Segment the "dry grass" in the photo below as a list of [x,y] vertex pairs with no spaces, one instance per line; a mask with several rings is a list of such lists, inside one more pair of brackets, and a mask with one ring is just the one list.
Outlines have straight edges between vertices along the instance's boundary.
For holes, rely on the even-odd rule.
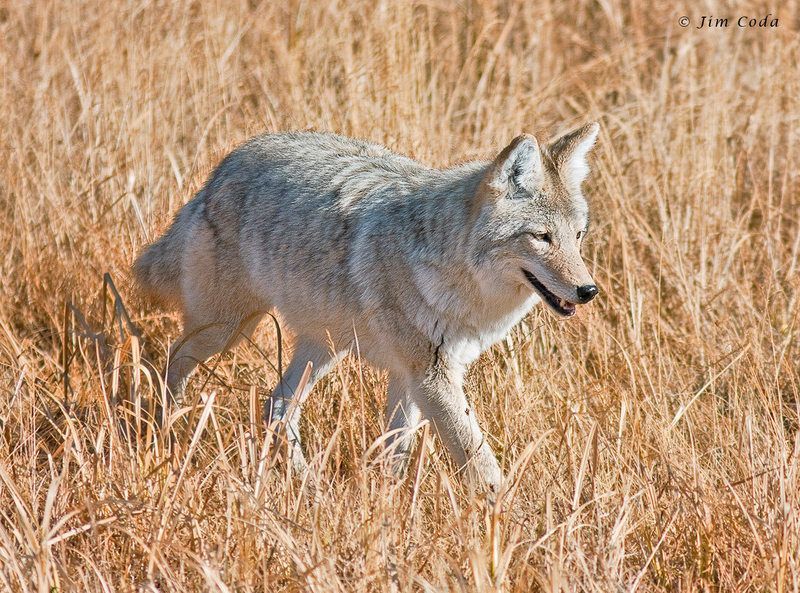
[[[795,1],[780,8],[778,30],[699,30],[677,26],[679,15],[761,15],[773,9],[756,3],[663,5],[621,2],[461,2],[226,1],[56,2],[0,3],[0,391],[0,589],[15,591],[656,591],[660,590],[797,591],[800,587],[800,374],[800,276],[800,9]],[[126,279],[131,259],[188,197],[223,153],[257,131],[313,127],[366,137],[435,165],[489,155],[519,130],[554,134],[592,117],[604,124],[589,192],[595,223],[587,253],[603,296],[566,324],[538,311],[481,360],[470,376],[470,393],[507,470],[520,463],[501,513],[470,500],[439,447],[420,446],[414,472],[404,485],[387,478],[374,446],[382,431],[383,378],[350,359],[314,392],[303,429],[322,484],[313,497],[270,460],[257,418],[257,400],[275,382],[278,346],[273,324],[264,324],[254,343],[211,362],[193,384],[197,405],[171,438],[136,417],[158,390],[141,352],[160,366],[177,319],[136,301]],[[124,306],[144,333],[139,340],[120,316]],[[118,284],[121,300],[102,284],[105,271]]]

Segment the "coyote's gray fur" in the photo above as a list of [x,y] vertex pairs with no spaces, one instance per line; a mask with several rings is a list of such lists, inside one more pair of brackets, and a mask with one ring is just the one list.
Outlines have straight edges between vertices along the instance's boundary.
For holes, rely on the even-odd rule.
[[[589,302],[598,291],[579,253],[588,222],[588,209],[580,187],[588,173],[587,156],[600,127],[593,122],[541,148],[534,136],[518,136],[491,162],[473,162],[442,170],[431,168],[372,143],[321,133],[281,133],[258,136],[230,153],[213,172],[203,188],[178,213],[170,229],[138,258],[133,269],[139,284],[152,295],[181,307],[185,332],[171,352],[166,384],[171,394],[179,396],[195,366],[244,336],[250,335],[263,314],[275,307],[296,336],[293,358],[265,407],[267,419],[285,420],[295,465],[304,465],[299,439],[299,406],[317,381],[357,344],[361,356],[389,372],[387,424],[392,431],[386,440],[401,460],[408,451],[412,430],[423,417],[429,420],[459,466],[490,490],[495,492],[503,474],[462,390],[466,367],[503,336],[542,299],[561,317],[575,313],[575,304]],[[314,368],[301,393],[294,393],[310,360]]]

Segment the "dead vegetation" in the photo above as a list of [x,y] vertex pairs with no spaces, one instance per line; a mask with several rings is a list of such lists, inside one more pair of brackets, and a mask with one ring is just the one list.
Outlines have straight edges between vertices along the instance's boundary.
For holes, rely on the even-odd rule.
[[[795,2],[783,3],[778,29],[699,30],[677,26],[679,16],[765,14],[758,2],[713,5],[606,2],[360,2],[158,1],[52,2],[0,4],[0,587],[12,591],[785,591],[800,590],[799,280],[800,250],[800,10]],[[439,446],[420,445],[405,484],[389,478],[376,445],[383,429],[384,378],[351,358],[312,395],[303,429],[320,481],[312,493],[273,462],[259,419],[259,401],[276,380],[279,341],[275,323],[263,323],[253,343],[208,363],[191,388],[194,405],[169,432],[148,422],[148,402],[159,395],[158,369],[177,330],[176,317],[137,301],[126,276],[134,255],[197,188],[221,154],[260,130],[315,128],[366,137],[435,165],[489,155],[520,130],[551,135],[593,118],[603,125],[588,191],[595,219],[587,251],[602,296],[564,324],[537,310],[470,373],[469,392],[507,471],[513,475],[502,508],[486,509],[470,499]]]

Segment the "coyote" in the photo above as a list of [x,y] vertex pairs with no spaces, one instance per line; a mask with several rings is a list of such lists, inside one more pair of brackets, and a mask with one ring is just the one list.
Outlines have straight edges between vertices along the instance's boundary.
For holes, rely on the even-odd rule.
[[[500,466],[465,396],[462,381],[468,365],[500,339],[541,300],[558,316],[568,317],[599,293],[579,253],[588,228],[588,208],[580,188],[589,171],[586,158],[598,135],[598,123],[590,123],[542,147],[532,135],[519,135],[490,162],[473,162],[437,170],[372,143],[331,134],[306,132],[265,134],[251,139],[224,158],[192,200],[181,208],[168,231],[142,253],[133,266],[136,279],[146,293],[183,311],[184,333],[171,349],[166,378],[168,392],[179,399],[195,366],[252,333],[263,314],[276,308],[296,337],[293,358],[265,406],[265,420],[283,421],[294,467],[305,468],[299,435],[300,406],[317,381],[355,346],[367,361],[389,372],[386,444],[401,472],[419,420],[428,419],[457,464],[473,483],[496,493],[502,478]],[[300,393],[296,391],[310,361],[313,368]]]

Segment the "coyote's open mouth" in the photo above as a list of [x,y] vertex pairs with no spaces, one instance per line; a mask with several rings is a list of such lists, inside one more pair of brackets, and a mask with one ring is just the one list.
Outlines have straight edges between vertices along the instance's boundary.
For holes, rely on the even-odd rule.
[[550,291],[529,271],[522,269],[525,276],[533,287],[547,303],[550,307],[560,315],[567,317],[574,315],[576,311],[576,305],[564,299],[558,297]]

